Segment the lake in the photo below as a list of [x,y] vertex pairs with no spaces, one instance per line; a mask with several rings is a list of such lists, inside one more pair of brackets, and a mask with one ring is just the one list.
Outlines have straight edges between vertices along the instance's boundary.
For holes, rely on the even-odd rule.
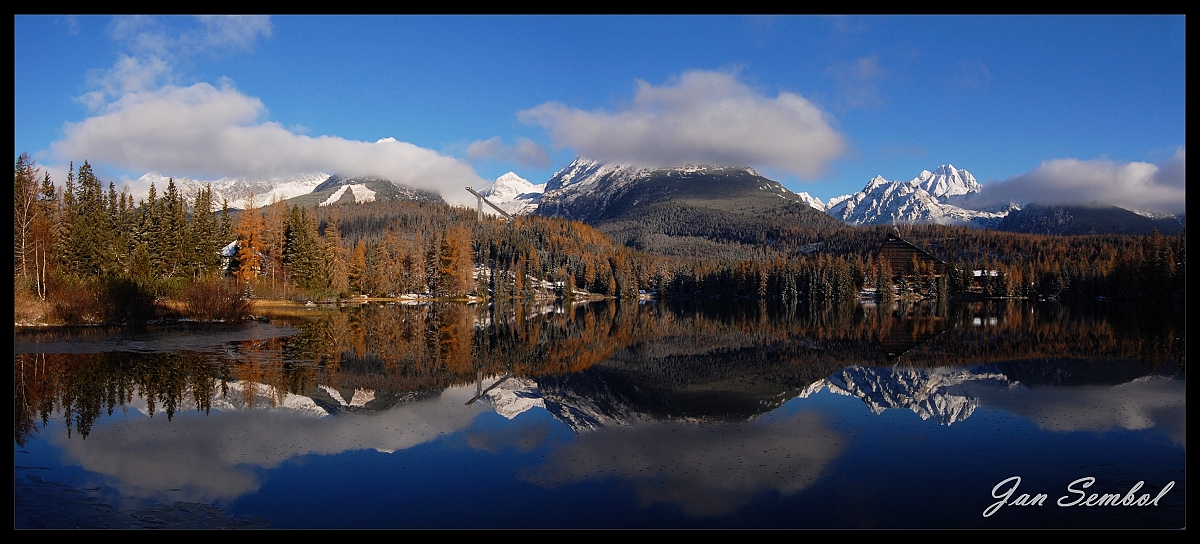
[[695,307],[602,302],[571,306],[378,304],[314,309],[307,314],[238,325],[184,323],[125,328],[79,328],[15,332],[15,527],[314,528],[1177,528],[1185,526],[1185,341],[1183,321],[1172,313],[1101,304],[1071,308],[1052,302],[977,302]]

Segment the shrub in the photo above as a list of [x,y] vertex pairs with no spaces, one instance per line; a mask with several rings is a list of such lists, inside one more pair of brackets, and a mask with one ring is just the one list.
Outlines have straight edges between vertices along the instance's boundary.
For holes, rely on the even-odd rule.
[[146,320],[154,317],[155,313],[153,286],[128,277],[109,277],[101,281],[101,290],[99,294],[102,301],[106,320],[112,322],[130,320]]
[[185,289],[184,294],[185,310],[189,317],[201,320],[236,320],[244,318],[250,311],[250,301],[244,297],[242,291],[231,281],[220,279],[209,278],[199,280],[193,283]]
[[52,315],[64,324],[93,323],[101,321],[104,315],[104,306],[96,295],[96,288],[95,281],[82,280],[68,276],[53,274],[47,278],[47,297],[50,302]]
[[37,322],[42,319],[46,310],[46,305],[34,293],[35,290],[29,281],[22,281],[19,277],[15,283],[14,296],[14,316],[16,324]]

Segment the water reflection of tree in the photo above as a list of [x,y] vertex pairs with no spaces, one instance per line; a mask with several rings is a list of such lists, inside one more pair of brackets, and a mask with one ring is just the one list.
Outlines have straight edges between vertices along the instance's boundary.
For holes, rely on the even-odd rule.
[[[350,310],[336,316],[297,325],[301,332],[290,340],[289,355],[302,359],[319,362],[326,382],[337,381],[336,386],[409,391],[431,391],[475,380],[479,372],[489,375],[511,373],[528,376],[576,372],[603,360],[616,349],[650,333],[662,320],[639,318],[639,311],[622,310],[616,302],[594,304],[586,311],[551,307],[539,308],[520,305],[472,306],[451,303],[428,306],[371,306]],[[333,336],[324,331],[344,326],[344,330]]]
[[[165,411],[169,420],[183,405],[207,412],[216,398],[228,395],[231,380],[253,385],[241,388],[247,407],[266,388],[268,404],[279,405],[288,393],[313,397],[318,386],[368,389],[395,393],[432,392],[477,380],[477,376],[511,374],[531,378],[562,376],[602,367],[605,375],[626,381],[650,403],[693,391],[717,390],[759,397],[805,387],[846,366],[905,364],[918,367],[965,366],[1012,361],[1134,361],[1155,372],[1183,372],[1185,343],[1182,324],[1172,318],[1127,308],[1115,311],[1019,301],[993,301],[972,303],[806,304],[778,307],[758,303],[694,308],[605,302],[578,306],[476,305],[369,306],[350,308],[294,323],[299,331],[295,336],[235,343],[231,359],[196,353],[18,354],[14,364],[15,438],[21,446],[60,410],[70,431],[86,437],[99,414],[126,408],[136,396],[145,398],[148,412]],[[888,359],[888,344],[914,344],[893,360]],[[1021,367],[1024,374],[1041,377],[1043,370]]]
[[44,427],[57,411],[64,419],[69,434],[73,431],[86,439],[93,424],[102,412],[112,415],[117,408],[126,409],[136,395],[144,399],[151,418],[161,408],[170,420],[187,399],[198,410],[207,412],[211,408],[214,391],[219,391],[218,384],[230,379],[230,366],[196,353],[155,353],[151,354],[111,352],[96,354],[18,354],[15,358],[15,438],[18,445],[24,445],[37,431],[36,421],[40,419]]

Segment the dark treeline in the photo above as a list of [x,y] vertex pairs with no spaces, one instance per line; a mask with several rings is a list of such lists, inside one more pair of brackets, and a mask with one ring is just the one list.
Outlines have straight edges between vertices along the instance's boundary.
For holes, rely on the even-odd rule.
[[947,226],[904,226],[902,237],[950,265],[943,276],[914,260],[901,274],[875,254],[890,227],[816,227],[773,220],[707,223],[702,213],[684,213],[679,206],[654,208],[645,225],[621,224],[622,244],[584,223],[555,218],[523,217],[511,222],[490,217],[478,221],[473,211],[430,202],[390,201],[308,208],[278,203],[233,213],[213,201],[211,188],[184,199],[171,180],[139,202],[97,179],[86,160],[59,188],[23,154],[15,166],[15,262],[18,321],[117,322],[174,312],[207,318],[236,318],[245,313],[244,295],[299,300],[325,300],[422,294],[445,298],[533,299],[596,296],[631,299],[646,294],[668,300],[707,301],[751,300],[783,305],[853,298],[865,289],[879,298],[1015,297],[1070,300],[1109,298],[1182,305],[1186,262],[1185,236],[1046,236]]

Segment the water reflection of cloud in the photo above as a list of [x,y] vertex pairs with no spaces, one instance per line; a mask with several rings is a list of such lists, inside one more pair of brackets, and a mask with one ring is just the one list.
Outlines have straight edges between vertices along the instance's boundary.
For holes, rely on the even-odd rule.
[[808,487],[818,479],[829,462],[839,455],[844,445],[843,438],[826,427],[817,414],[805,412],[788,418],[732,424],[647,423],[634,426],[610,427],[578,436],[576,440],[553,449],[546,464],[522,475],[525,479],[548,488],[612,475],[631,482],[644,506],[661,503],[678,505],[686,515],[697,517],[715,516],[731,513],[760,493],[773,490],[783,495],[791,495]]
[[541,420],[536,422],[511,425],[499,429],[473,430],[468,431],[466,437],[467,444],[474,449],[496,454],[500,453],[506,449],[511,448],[521,453],[527,453],[542,445],[550,437],[551,425],[547,422]]
[[980,399],[985,406],[1002,410],[1033,421],[1039,428],[1051,431],[1073,431],[1142,430],[1158,427],[1163,430],[1175,444],[1184,447],[1186,442],[1185,415],[1186,401],[1185,380],[1145,377],[1115,386],[1028,387],[1008,388],[988,387],[981,384],[964,384],[961,393]]
[[286,409],[213,412],[209,415],[178,412],[169,423],[161,412],[152,418],[130,417],[94,427],[86,440],[61,436],[55,440],[64,452],[64,462],[78,464],[87,470],[115,478],[115,486],[124,496],[150,497],[172,490],[181,490],[197,501],[229,500],[258,489],[260,485],[256,468],[271,469],[291,458],[308,454],[330,455],[352,450],[371,449],[396,452],[466,428],[485,406],[464,407],[465,402],[473,396],[474,386],[449,388],[440,395],[377,413],[345,413],[319,419],[306,412]]

